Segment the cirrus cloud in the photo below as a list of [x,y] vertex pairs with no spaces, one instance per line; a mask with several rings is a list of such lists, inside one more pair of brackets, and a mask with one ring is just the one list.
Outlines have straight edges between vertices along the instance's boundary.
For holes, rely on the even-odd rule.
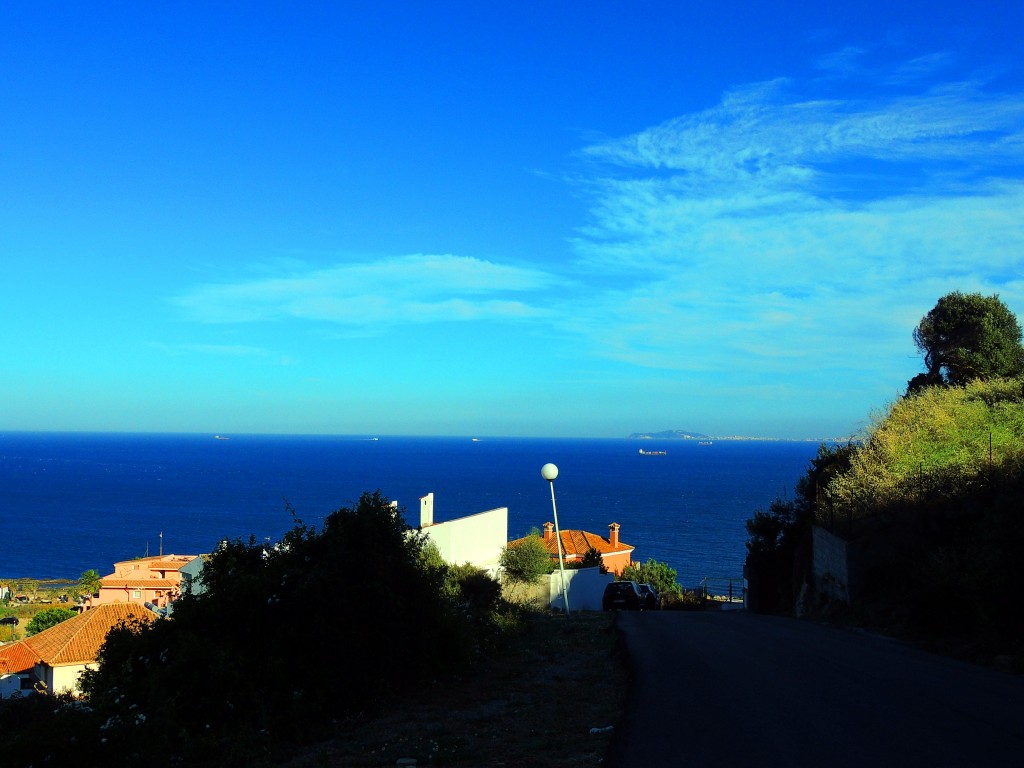
[[553,276],[535,268],[499,264],[470,257],[419,254],[301,271],[293,269],[289,275],[226,283],[202,285],[173,300],[190,319],[208,323],[257,322],[290,318],[353,325],[412,323],[498,319],[514,320],[542,315],[546,312],[525,298],[552,285]]
[[[892,77],[878,73],[876,93],[855,98],[821,98],[813,87],[786,78],[734,88],[714,107],[672,119],[629,136],[597,143],[582,150],[589,173],[582,183],[591,200],[589,220],[573,240],[581,268],[594,275],[616,276],[574,316],[575,330],[590,337],[594,351],[631,364],[713,376],[753,369],[766,376],[890,379],[896,387],[906,380],[911,329],[938,297],[953,289],[998,294],[1015,310],[1024,309],[1024,93],[991,91],[974,81],[934,83],[911,94],[888,92]],[[947,59],[936,54],[916,61],[938,65]]]

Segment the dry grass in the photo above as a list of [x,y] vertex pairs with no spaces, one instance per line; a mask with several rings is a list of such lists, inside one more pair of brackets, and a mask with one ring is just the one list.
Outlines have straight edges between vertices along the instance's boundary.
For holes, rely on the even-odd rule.
[[538,768],[549,766],[572,768],[601,765],[612,738],[611,730],[591,731],[617,725],[625,704],[627,677],[618,649],[612,614],[577,614],[567,621],[564,616],[537,614],[529,619],[523,631],[510,638],[506,648],[484,660],[459,681],[441,683],[401,702],[382,715],[358,722],[331,741],[321,744],[288,763],[288,768],[315,768],[321,766],[394,766],[402,759],[416,759],[415,765]]

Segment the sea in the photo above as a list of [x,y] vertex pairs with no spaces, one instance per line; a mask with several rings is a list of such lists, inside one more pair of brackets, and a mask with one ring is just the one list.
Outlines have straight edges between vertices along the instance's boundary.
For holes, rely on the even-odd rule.
[[588,439],[356,436],[319,436],[24,432],[0,434],[0,578],[77,579],[87,569],[110,574],[114,562],[147,555],[207,553],[225,538],[274,542],[295,525],[295,517],[317,529],[332,511],[354,504],[363,492],[378,490],[407,510],[407,522],[418,525],[419,498],[433,491],[436,523],[507,506],[510,539],[519,538],[553,519],[551,486],[541,475],[541,466],[553,462],[559,470],[553,485],[560,529],[582,529],[607,537],[609,523],[620,523],[620,540],[634,547],[634,561],[658,560],[677,570],[680,585],[696,586],[704,579],[740,578],[745,557],[746,521],[778,497],[788,497],[819,447],[817,442],[762,440]]

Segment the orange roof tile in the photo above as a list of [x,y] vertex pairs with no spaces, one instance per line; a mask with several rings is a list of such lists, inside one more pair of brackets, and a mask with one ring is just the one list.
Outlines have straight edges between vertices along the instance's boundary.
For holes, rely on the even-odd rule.
[[[563,550],[566,557],[582,557],[591,547],[603,555],[633,551],[634,547],[620,541],[618,547],[613,547],[608,539],[586,531],[569,529],[560,531]],[[557,557],[558,553],[556,538],[552,536],[548,539],[540,538],[550,555]],[[530,537],[526,537],[509,542],[511,544],[516,544]]]
[[194,559],[197,555],[182,555],[168,554],[159,556],[145,557],[122,561],[118,561],[115,565],[125,565],[129,564],[157,568],[161,566],[174,565],[174,564],[183,565]]
[[0,647],[0,675],[7,674],[17,674],[26,672],[32,669],[37,659],[36,656],[23,640]]
[[126,577],[104,577],[101,581],[101,587],[108,588],[127,588],[170,589],[180,586],[180,582],[169,579],[150,578],[145,574],[141,574],[136,578]]
[[28,638],[22,641],[39,660],[51,666],[87,663],[95,660],[101,646],[110,630],[122,621],[135,618],[151,622],[157,618],[151,611],[135,603],[114,603],[100,605]]

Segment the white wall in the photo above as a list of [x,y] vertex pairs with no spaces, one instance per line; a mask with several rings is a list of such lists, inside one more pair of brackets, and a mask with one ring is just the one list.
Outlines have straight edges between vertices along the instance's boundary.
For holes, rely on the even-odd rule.
[[96,664],[75,664],[53,667],[46,664],[37,664],[35,670],[37,678],[45,683],[49,692],[54,693],[68,692],[79,693],[78,683],[81,673],[88,668],[94,668]]
[[437,545],[443,560],[453,564],[461,564],[468,562],[484,569],[493,570],[497,567],[502,548],[507,544],[508,516],[508,509],[504,507],[449,521],[426,526],[420,530]]
[[0,677],[0,699],[11,697],[15,693],[20,691],[21,679],[19,675],[15,674],[5,674]]
[[[581,610],[594,611],[602,611],[602,599],[605,586],[616,579],[613,573],[601,574],[599,567],[566,570],[564,574],[570,613]],[[556,569],[549,577],[550,587],[550,608],[564,611],[565,604],[562,595],[560,571]]]

